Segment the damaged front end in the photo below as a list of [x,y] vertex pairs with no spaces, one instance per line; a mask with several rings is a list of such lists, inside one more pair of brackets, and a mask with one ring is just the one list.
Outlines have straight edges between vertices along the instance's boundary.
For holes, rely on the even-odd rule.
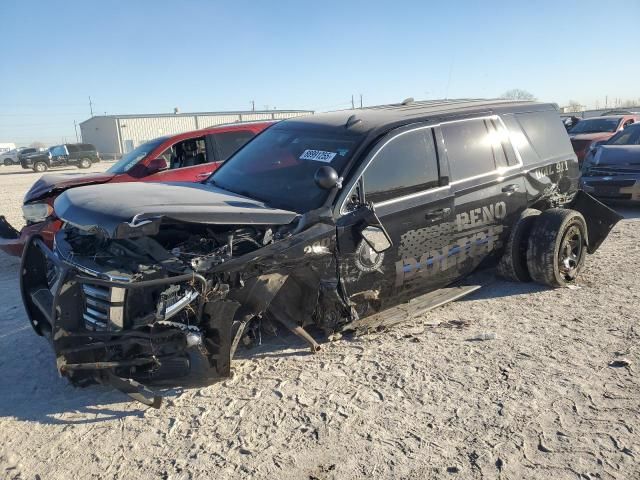
[[[56,235],[52,251],[40,237],[32,237],[27,243],[22,260],[21,289],[25,306],[34,330],[52,342],[60,374],[79,386],[95,382],[109,383],[147,405],[159,407],[160,398],[144,387],[145,383],[163,379],[173,379],[188,375],[192,362],[205,363],[214,378],[230,375],[230,361],[240,341],[248,343],[256,324],[267,318],[276,320],[307,341],[314,352],[320,348],[302,326],[314,322],[318,294],[326,272],[335,273],[335,258],[328,248],[309,254],[309,247],[317,238],[331,236],[336,226],[319,223],[299,233],[295,232],[296,222],[284,225],[207,225],[181,222],[165,223],[157,219],[150,223],[142,222],[153,235],[135,236],[131,224],[124,229],[127,233],[118,238],[68,225]],[[338,301],[338,308],[348,315],[348,310]]]

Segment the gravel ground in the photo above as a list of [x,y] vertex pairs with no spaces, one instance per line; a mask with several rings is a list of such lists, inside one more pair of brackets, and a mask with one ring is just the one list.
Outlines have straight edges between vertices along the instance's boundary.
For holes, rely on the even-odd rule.
[[[640,479],[640,358],[638,316],[640,297],[640,210],[627,210],[627,219],[619,224],[596,254],[589,257],[577,288],[557,290],[499,281],[489,273],[478,276],[487,286],[471,296],[386,332],[327,343],[320,354],[312,355],[294,338],[273,340],[235,362],[233,379],[204,386],[166,388],[166,401],[161,410],[146,409],[107,387],[95,386],[77,390],[56,375],[53,355],[45,340],[33,334],[23,310],[17,285],[18,260],[0,255],[0,479],[132,478],[189,479],[193,478],[372,479],[426,478],[577,479]],[[20,199],[36,176],[17,169],[0,168],[0,193],[4,201],[0,212],[18,225]],[[481,332],[496,333],[496,339],[472,341]]]

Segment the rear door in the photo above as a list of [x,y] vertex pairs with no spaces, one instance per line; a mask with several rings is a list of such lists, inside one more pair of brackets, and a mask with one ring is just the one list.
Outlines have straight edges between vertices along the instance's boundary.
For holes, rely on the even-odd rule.
[[518,216],[526,206],[527,197],[522,171],[522,164],[511,145],[508,134],[498,116],[476,119],[464,120],[445,123],[440,126],[450,171],[452,191],[455,197],[455,227],[453,231],[453,242],[457,249],[455,253],[458,277],[464,277],[486,260],[497,255],[508,236],[510,226],[514,224]]
[[[59,145],[54,147],[51,151],[50,166],[58,166],[67,165],[70,161],[70,156],[74,153],[69,151],[65,145]],[[75,147],[70,145],[71,148]]]
[[[413,126],[397,130],[383,138],[369,155],[357,174],[358,182],[354,184],[343,206],[337,229],[340,273],[346,292],[361,316],[392,306],[420,294],[449,284],[447,262],[453,224],[453,196],[448,185],[448,174],[439,161],[436,132],[431,127]],[[367,203],[372,204],[381,224],[387,232],[393,244],[390,250],[376,254],[360,236],[363,220],[367,215]]]

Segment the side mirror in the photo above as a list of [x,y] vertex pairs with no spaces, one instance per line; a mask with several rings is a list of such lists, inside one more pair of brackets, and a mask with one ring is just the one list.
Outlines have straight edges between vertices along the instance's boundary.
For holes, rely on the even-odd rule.
[[321,166],[316,172],[314,176],[314,180],[317,185],[322,189],[329,190],[340,185],[340,179],[335,169],[329,166]]
[[389,249],[393,245],[386,231],[382,228],[378,226],[366,226],[361,232],[361,234],[366,243],[377,253],[381,253]]
[[148,172],[155,173],[164,170],[166,170],[168,167],[167,163],[165,159],[161,157],[159,157],[152,160],[148,163],[146,168]]

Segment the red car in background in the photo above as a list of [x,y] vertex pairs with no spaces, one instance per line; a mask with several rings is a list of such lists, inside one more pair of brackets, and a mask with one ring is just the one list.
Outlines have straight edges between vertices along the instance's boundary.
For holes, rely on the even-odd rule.
[[574,150],[581,165],[585,157],[593,145],[598,142],[607,140],[620,131],[630,125],[640,121],[640,116],[634,115],[609,115],[584,119],[580,121],[572,128],[568,132]]
[[205,180],[223,162],[256,135],[276,122],[270,121],[219,126],[170,136],[163,136],[147,142],[127,153],[104,173],[76,174],[51,174],[43,175],[24,196],[23,215],[27,224],[20,232],[8,223],[4,216],[0,216],[0,248],[11,255],[20,256],[28,236],[40,234],[46,243],[51,244],[55,233],[60,229],[62,222],[54,215],[53,202],[58,195],[69,188],[94,184],[143,181],[148,182],[199,182]]

